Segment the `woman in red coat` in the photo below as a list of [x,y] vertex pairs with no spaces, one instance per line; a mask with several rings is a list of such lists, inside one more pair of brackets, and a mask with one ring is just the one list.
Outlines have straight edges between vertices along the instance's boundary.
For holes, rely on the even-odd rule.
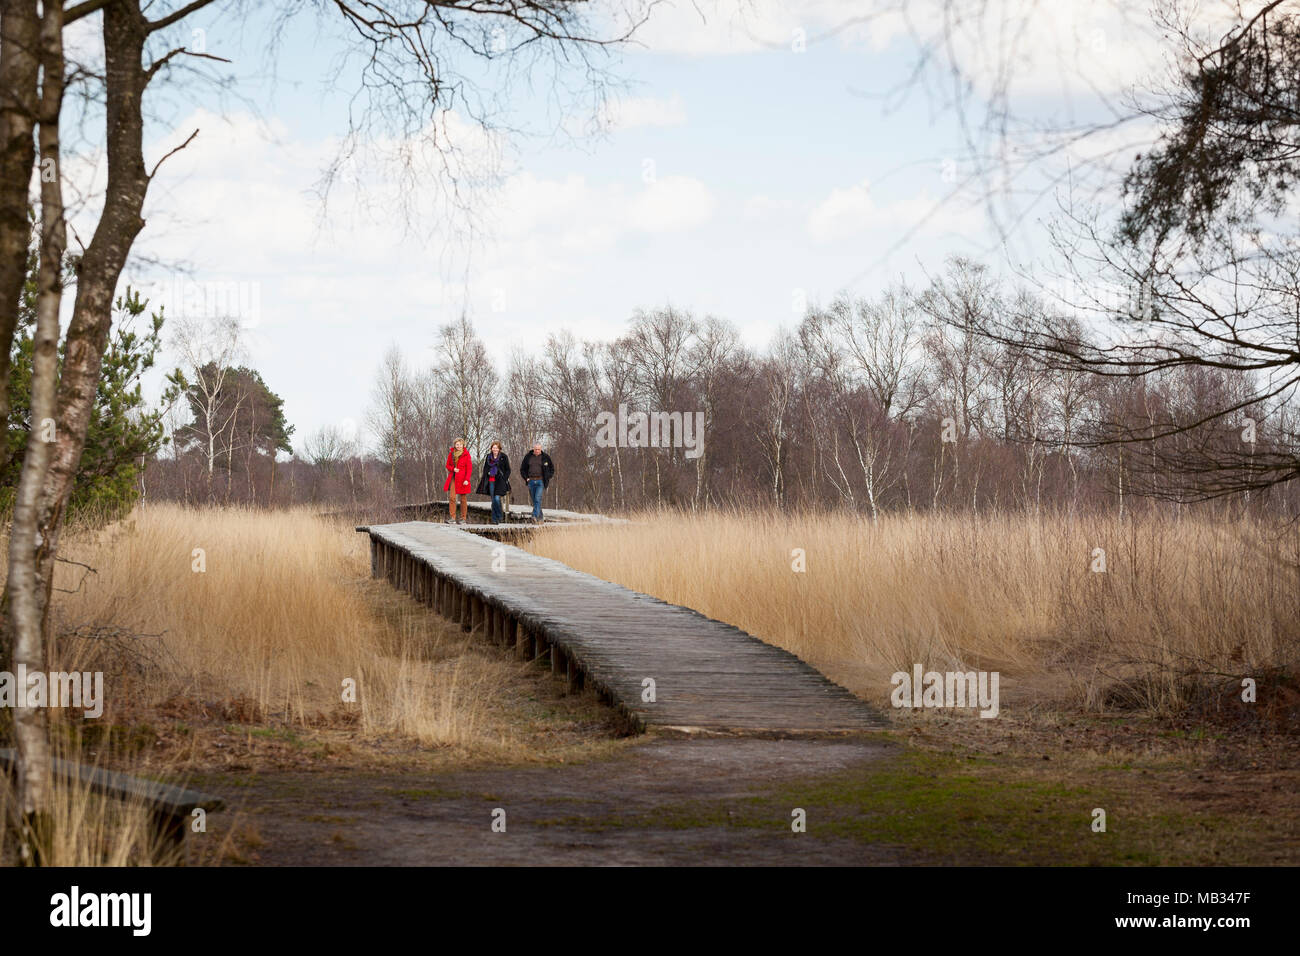
[[468,508],[468,497],[471,491],[472,461],[464,440],[458,437],[450,449],[446,462],[448,474],[443,490],[449,492],[449,516],[446,523],[456,523],[456,509],[458,496],[461,504],[461,517],[458,523],[466,524]]

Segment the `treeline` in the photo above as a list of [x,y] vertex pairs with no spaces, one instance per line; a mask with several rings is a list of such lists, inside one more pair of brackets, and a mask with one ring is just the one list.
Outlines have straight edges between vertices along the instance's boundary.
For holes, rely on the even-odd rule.
[[[998,344],[977,331],[992,314],[1086,338],[1085,322],[1054,312],[1042,296],[1007,287],[980,264],[956,258],[924,289],[897,285],[871,298],[840,297],[808,311],[760,351],[746,345],[731,322],[669,307],[635,313],[621,335],[609,341],[583,341],[566,332],[550,335],[532,352],[516,348],[504,368],[495,367],[473,323],[465,318],[441,328],[433,366],[413,369],[398,348],[390,349],[376,377],[366,420],[375,442],[369,448],[339,428],[324,428],[306,438],[292,461],[276,464],[269,444],[204,458],[202,474],[161,482],[149,471],[150,492],[198,500],[212,474],[224,500],[271,503],[378,504],[423,501],[441,496],[446,451],[454,436],[465,436],[477,462],[494,438],[517,460],[538,436],[558,463],[548,506],[607,512],[660,506],[703,507],[758,504],[792,508],[849,508],[871,515],[900,510],[963,509],[1128,509],[1142,496],[1160,496],[1170,463],[1271,454],[1267,435],[1295,433],[1289,407],[1267,411],[1244,403],[1239,415],[1216,429],[1172,433],[1137,445],[1130,440],[1172,421],[1196,422],[1209,410],[1254,394],[1246,374],[1201,367],[1134,377],[1111,377],[1059,366],[1013,344]],[[700,417],[704,423],[702,447],[624,447],[601,440],[599,421],[624,410]],[[1252,506],[1295,511],[1295,494],[1285,485],[1244,498]]]

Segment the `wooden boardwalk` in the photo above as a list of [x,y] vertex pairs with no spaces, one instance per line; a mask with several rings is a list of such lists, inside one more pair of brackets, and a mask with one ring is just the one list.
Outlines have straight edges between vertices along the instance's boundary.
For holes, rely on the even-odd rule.
[[524,551],[445,524],[404,522],[357,528],[370,534],[373,576],[385,578],[468,629],[480,629],[489,640],[511,646],[520,657],[546,662],[576,688],[587,684],[622,715],[631,731],[654,729],[694,734],[737,734],[771,736],[839,734],[882,729],[885,723],[873,709],[790,653],[763,642],[737,628]]
[[[605,524],[627,524],[627,520],[598,514],[575,512],[562,509],[544,508],[545,523],[558,524],[598,523]],[[443,499],[429,502],[397,506],[394,510],[400,517],[437,522],[448,514],[448,501]],[[506,522],[529,522],[532,514],[531,504],[502,504]],[[491,507],[490,501],[467,501],[468,512],[485,520],[490,519]]]

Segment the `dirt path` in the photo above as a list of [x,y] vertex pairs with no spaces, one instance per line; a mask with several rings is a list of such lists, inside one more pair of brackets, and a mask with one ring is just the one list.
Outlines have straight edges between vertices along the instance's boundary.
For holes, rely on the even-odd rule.
[[[731,826],[729,806],[742,804],[776,784],[795,784],[883,759],[892,745],[865,737],[815,740],[709,739],[660,738],[637,743],[613,758],[572,766],[482,770],[429,774],[322,771],[263,773],[241,788],[239,821],[256,833],[247,862],[263,865],[450,865],[895,864],[919,861],[900,849],[817,835],[816,819],[809,820],[806,833],[793,833],[789,807],[771,814],[771,826]],[[492,832],[493,810],[505,810],[505,832]]]

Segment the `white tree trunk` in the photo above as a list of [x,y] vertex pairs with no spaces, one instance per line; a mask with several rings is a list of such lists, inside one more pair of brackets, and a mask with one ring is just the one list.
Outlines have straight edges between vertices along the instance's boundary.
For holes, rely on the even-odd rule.
[[[51,464],[56,433],[59,324],[62,258],[66,244],[58,130],[58,120],[63,92],[62,4],[46,3],[41,27],[42,79],[38,144],[42,165],[55,175],[41,175],[40,260],[33,353],[30,428],[14,505],[9,547],[9,571],[7,586],[14,670],[38,673],[47,670],[45,633],[47,582],[43,580],[37,551],[43,545],[38,531],[42,494]],[[45,863],[52,822],[51,750],[45,708],[17,707],[13,717],[18,754],[18,807],[22,825],[21,851],[26,863]],[[26,695],[27,687],[19,687],[17,693]]]

